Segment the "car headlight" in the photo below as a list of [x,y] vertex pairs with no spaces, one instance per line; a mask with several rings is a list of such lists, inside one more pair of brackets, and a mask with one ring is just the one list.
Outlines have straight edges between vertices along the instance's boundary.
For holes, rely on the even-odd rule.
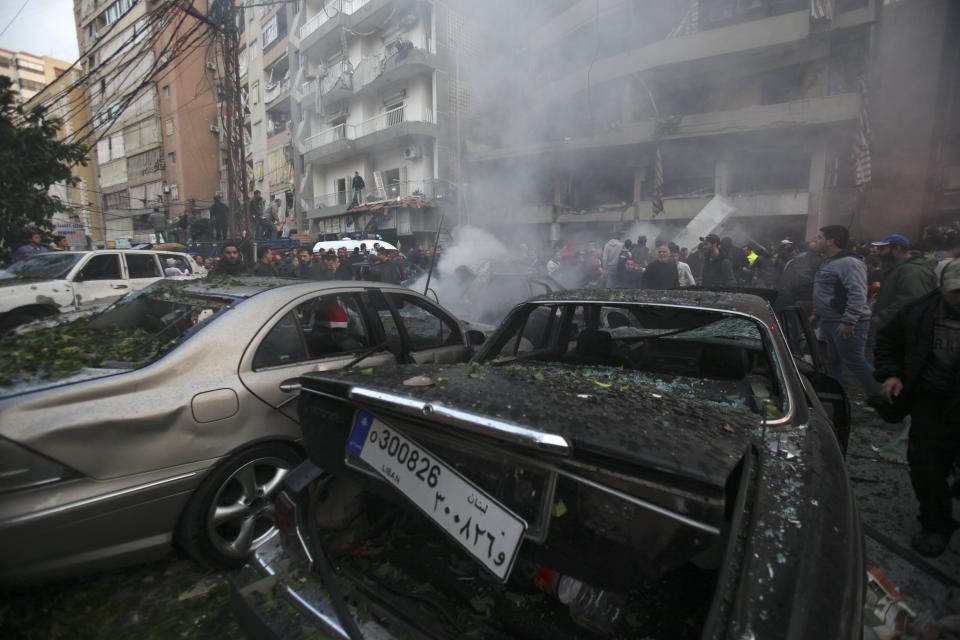
[[71,478],[78,477],[76,472],[58,463],[6,439],[0,438],[0,494],[48,484]]

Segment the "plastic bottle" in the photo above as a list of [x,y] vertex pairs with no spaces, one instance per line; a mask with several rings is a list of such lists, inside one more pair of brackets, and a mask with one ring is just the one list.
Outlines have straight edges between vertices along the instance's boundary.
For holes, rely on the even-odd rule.
[[611,633],[623,617],[624,599],[621,595],[588,585],[570,576],[561,575],[552,570],[541,567],[534,580],[537,586],[552,595],[556,596],[561,603],[568,606],[571,617],[578,625],[600,634]]

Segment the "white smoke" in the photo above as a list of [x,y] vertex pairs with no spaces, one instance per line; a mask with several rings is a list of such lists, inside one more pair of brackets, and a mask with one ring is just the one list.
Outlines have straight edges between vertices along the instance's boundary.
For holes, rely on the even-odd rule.
[[[510,306],[526,299],[525,290],[518,295],[516,286],[502,286],[495,274],[508,273],[516,269],[504,267],[517,257],[505,244],[485,230],[470,225],[454,229],[452,244],[442,245],[443,252],[435,267],[430,282],[430,297],[435,293],[440,304],[462,319],[484,322],[498,322]],[[412,283],[409,288],[423,293],[427,278],[425,274]]]

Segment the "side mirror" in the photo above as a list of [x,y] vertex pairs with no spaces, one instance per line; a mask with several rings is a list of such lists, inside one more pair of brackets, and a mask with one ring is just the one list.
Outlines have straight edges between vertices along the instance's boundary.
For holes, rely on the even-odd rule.
[[486,335],[482,332],[478,330],[472,329],[466,332],[467,341],[469,345],[473,347],[477,347],[481,346],[485,343],[486,339]]
[[73,277],[73,281],[76,282],[81,282],[84,280],[83,271],[79,272]]

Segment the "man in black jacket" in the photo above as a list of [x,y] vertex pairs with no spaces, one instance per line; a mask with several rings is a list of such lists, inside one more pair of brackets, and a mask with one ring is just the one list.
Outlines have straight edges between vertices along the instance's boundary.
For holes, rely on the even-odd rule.
[[911,538],[912,548],[924,556],[935,557],[942,554],[958,524],[952,517],[951,497],[947,479],[955,459],[960,453],[960,323],[960,260],[954,260],[945,268],[939,289],[906,306],[878,332],[875,354],[875,378],[882,383],[883,395],[903,414],[909,413],[911,417],[907,456],[912,484],[919,503],[919,520],[923,529]]
[[352,186],[353,198],[356,203],[355,207],[363,204],[363,191],[365,187],[364,179],[359,174],[359,172],[355,172],[351,185]]
[[672,259],[672,254],[668,244],[662,244],[657,247],[657,260],[649,263],[643,272],[641,280],[642,289],[679,289],[679,274],[676,263]]
[[250,271],[247,265],[243,263],[239,246],[231,242],[221,245],[221,254],[219,260],[216,265],[210,273],[211,276],[224,275],[232,276],[249,275]]
[[702,250],[703,256],[702,271],[697,281],[704,286],[712,286],[731,287],[737,285],[731,261],[723,251],[721,247],[721,240],[716,234],[710,234],[702,239]]
[[230,212],[228,207],[223,203],[220,195],[214,195],[214,201],[210,208],[210,212],[215,238],[218,241],[223,241],[227,239]]
[[264,277],[277,277],[279,274],[277,268],[274,264],[274,255],[272,249],[268,247],[259,247],[257,251],[258,262],[253,269],[253,275]]

